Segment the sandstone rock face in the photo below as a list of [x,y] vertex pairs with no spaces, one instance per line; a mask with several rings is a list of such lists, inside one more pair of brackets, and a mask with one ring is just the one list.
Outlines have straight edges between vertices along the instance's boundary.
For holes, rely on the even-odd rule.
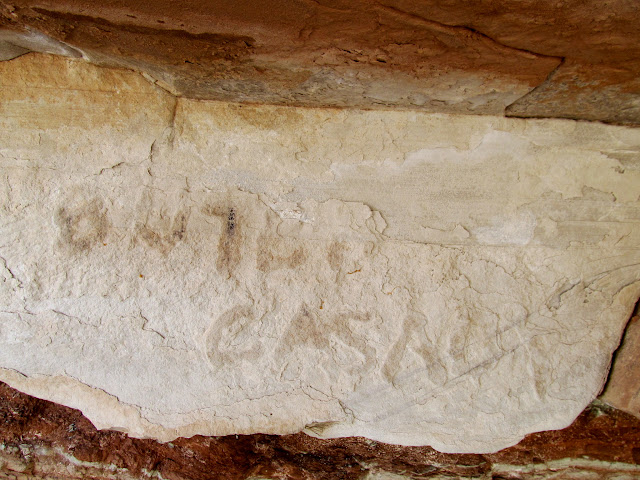
[[27,393],[78,408],[97,425],[164,440],[197,434],[290,433],[302,430],[319,437],[360,436],[391,443],[432,446],[444,452],[490,452],[514,444],[529,432],[564,427],[599,393],[626,322],[640,294],[639,164],[640,130],[568,121],[521,120],[490,117],[251,106],[175,98],[134,72],[98,68],[79,60],[29,54],[0,64],[1,181],[0,379]]
[[124,66],[147,73],[169,90],[193,98],[308,106],[359,107],[381,109],[414,109],[433,112],[507,115],[521,117],[558,117],[640,125],[640,8],[635,0],[609,0],[604,7],[600,2],[532,0],[480,0],[473,2],[454,0],[278,0],[265,3],[253,2],[190,0],[186,3],[167,0],[130,1],[120,0],[99,4],[89,0],[14,0],[0,3],[0,35],[8,44],[2,50],[17,48],[79,56],[100,64]]

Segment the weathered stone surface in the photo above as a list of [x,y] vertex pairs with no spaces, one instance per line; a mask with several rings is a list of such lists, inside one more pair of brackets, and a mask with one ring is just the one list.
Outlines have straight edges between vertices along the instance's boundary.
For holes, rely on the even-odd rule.
[[[88,0],[16,0],[0,2],[0,27],[23,36],[13,41],[36,51],[50,52],[52,43],[73,55],[80,54],[96,63],[125,66],[146,72],[167,88],[188,97],[291,105],[410,109],[434,112],[490,114],[533,117],[560,117],[640,125],[640,9],[634,0],[613,0],[604,7],[598,2],[533,0],[520,1],[480,0],[475,2],[420,0],[351,1],[335,0],[281,0],[265,3],[251,2],[191,0],[187,3],[164,0],[137,2],[123,0],[98,5]],[[32,40],[38,34],[42,47]]]
[[518,445],[493,454],[442,454],[429,447],[402,447],[375,442],[361,438],[322,440],[302,434],[275,436],[259,434],[243,436],[181,438],[169,443],[131,438],[121,432],[97,431],[80,412],[22,394],[0,383],[0,479],[28,471],[27,478],[116,480],[153,478],[173,480],[243,480],[247,479],[362,480],[402,480],[407,478],[496,480],[501,479],[536,480],[588,479],[605,480],[636,480],[640,475],[640,420],[596,402],[588,407],[571,426],[563,430],[530,434]]
[[0,64],[3,196],[0,230],[3,281],[0,285],[0,378],[22,391],[80,409],[97,425],[164,440],[197,434],[306,432],[323,437],[360,435],[385,442],[432,446],[444,452],[489,452],[514,444],[529,432],[567,426],[601,390],[614,349],[640,292],[638,130],[568,121],[534,121],[491,117],[259,107],[176,99],[133,72],[103,69],[75,60],[29,54]]

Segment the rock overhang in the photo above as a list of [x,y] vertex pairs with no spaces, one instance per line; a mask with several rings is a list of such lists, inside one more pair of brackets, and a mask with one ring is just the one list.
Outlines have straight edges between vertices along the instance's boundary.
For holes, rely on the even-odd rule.
[[148,74],[173,93],[192,98],[302,106],[388,109],[451,113],[503,115],[531,118],[570,118],[631,125],[640,124],[639,87],[640,30],[638,6],[624,0],[607,3],[606,12],[595,2],[506,1],[446,2],[403,0],[342,2],[334,0],[321,2],[288,0],[261,5],[254,3],[190,1],[188,5],[161,0],[146,2],[114,2],[99,8],[85,0],[19,0],[3,3],[0,18],[5,58],[29,50],[80,56],[99,64],[131,68]]

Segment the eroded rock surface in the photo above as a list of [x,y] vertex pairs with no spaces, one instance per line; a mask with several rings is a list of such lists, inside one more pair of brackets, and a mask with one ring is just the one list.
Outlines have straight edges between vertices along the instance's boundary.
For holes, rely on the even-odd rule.
[[[168,89],[188,97],[291,105],[410,109],[434,112],[489,114],[528,117],[558,117],[640,125],[640,9],[636,1],[622,0],[609,1],[604,8],[599,2],[531,0],[522,1],[482,0],[476,2],[420,0],[351,1],[335,0],[279,0],[262,4],[254,2],[191,0],[187,3],[167,0],[119,1],[99,5],[87,0],[5,0],[0,3],[0,38],[8,42],[0,50],[20,48],[87,58],[96,63],[125,66],[148,73]],[[2,54],[8,59],[16,52]]]
[[392,112],[343,111],[229,104],[177,99],[133,72],[99,68],[78,60],[30,54],[0,64],[2,157],[0,367],[2,380],[22,391],[80,409],[97,425],[164,440],[197,434],[292,433],[302,430],[321,437],[358,436],[404,445],[430,445],[443,452],[491,452],[516,443],[529,432],[566,427],[599,392],[626,322],[640,294],[639,130],[585,123]]

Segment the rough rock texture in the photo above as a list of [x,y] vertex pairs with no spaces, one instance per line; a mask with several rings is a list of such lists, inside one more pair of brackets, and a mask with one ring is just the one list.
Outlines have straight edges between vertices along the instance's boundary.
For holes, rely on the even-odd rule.
[[640,292],[639,168],[640,130],[567,121],[535,121],[490,117],[258,107],[176,99],[133,72],[99,68],[78,60],[30,54],[0,64],[1,184],[0,378],[20,390],[82,410],[95,425],[165,440],[197,434],[290,433],[302,430],[321,437],[360,436],[392,443],[432,446],[444,452],[491,452],[516,443],[529,432],[566,427],[601,390],[611,357]]
[[563,430],[529,435],[518,445],[493,454],[442,454],[428,447],[402,447],[383,444],[360,438],[321,440],[302,434],[283,436],[264,435],[181,438],[167,444],[131,438],[122,433],[110,431],[97,431],[79,411],[26,396],[0,383],[0,478],[59,479],[129,479],[206,480],[285,479],[404,480],[408,479],[545,480],[637,480],[640,476],[640,420],[599,403],[591,404],[571,426]]
[[125,66],[146,72],[168,89],[189,97],[293,105],[418,109],[431,112],[501,114],[526,117],[561,117],[640,125],[640,6],[636,0],[591,1],[507,0],[482,0],[471,2],[456,0],[281,0],[265,2],[190,0],[187,4],[170,0],[115,0],[98,4],[89,0],[1,0],[0,5],[0,41],[0,59],[16,55],[3,53],[12,47],[84,57],[97,63]]
[[612,367],[607,384],[602,396],[603,400],[613,406],[640,418],[640,316],[635,315],[628,323],[622,343],[615,355],[615,362]]

